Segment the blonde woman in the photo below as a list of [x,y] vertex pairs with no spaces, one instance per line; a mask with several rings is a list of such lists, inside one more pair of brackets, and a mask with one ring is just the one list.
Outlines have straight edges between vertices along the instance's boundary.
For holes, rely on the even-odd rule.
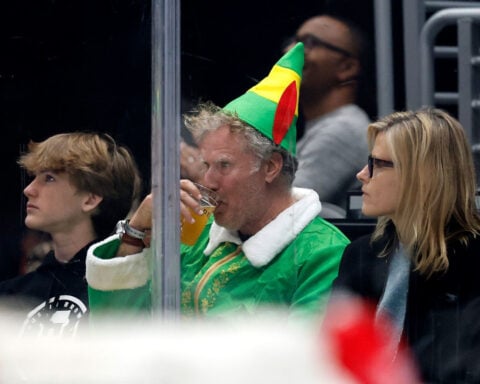
[[346,248],[334,287],[335,294],[348,292],[374,302],[378,316],[390,319],[398,332],[392,335],[392,345],[395,349],[402,338],[411,347],[425,382],[471,382],[468,368],[450,365],[470,348],[467,338],[459,335],[464,331],[467,310],[474,305],[480,296],[480,222],[475,203],[475,175],[471,151],[464,130],[458,121],[445,112],[437,109],[426,108],[413,112],[397,112],[383,118],[368,127],[369,156],[368,163],[357,175],[362,184],[363,200],[362,213],[379,219],[373,235],[357,239]]

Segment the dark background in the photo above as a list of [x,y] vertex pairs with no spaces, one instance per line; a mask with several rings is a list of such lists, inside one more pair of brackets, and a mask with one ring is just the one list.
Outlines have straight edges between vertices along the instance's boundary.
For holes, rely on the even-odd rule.
[[[0,279],[18,274],[19,238],[23,228],[24,208],[22,193],[26,181],[15,161],[29,140],[42,140],[55,133],[77,130],[96,130],[110,133],[119,141],[129,146],[136,158],[145,180],[145,190],[149,189],[150,173],[150,2],[141,0],[19,0],[0,3],[0,120],[2,135],[0,152],[4,179],[0,189],[2,205],[0,219]],[[265,75],[280,56],[282,43],[306,18],[325,11],[352,18],[366,31],[373,46],[373,0],[295,1],[204,1],[188,0],[181,2],[182,70],[182,94],[186,106],[201,100],[211,100],[221,106],[245,91]],[[361,101],[371,116],[375,117],[375,89],[373,66],[370,83]]]

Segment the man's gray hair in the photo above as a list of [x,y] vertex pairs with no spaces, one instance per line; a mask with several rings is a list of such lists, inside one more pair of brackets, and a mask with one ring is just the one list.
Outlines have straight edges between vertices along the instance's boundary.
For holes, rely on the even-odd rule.
[[231,132],[242,135],[246,139],[247,147],[259,160],[259,164],[262,161],[269,160],[273,153],[277,152],[281,154],[283,160],[282,175],[288,185],[292,185],[295,173],[298,166],[298,161],[295,156],[283,148],[275,144],[268,138],[262,134],[257,130],[239,118],[236,114],[226,111],[210,102],[198,104],[198,107],[189,114],[184,115],[184,121],[185,125],[190,132],[197,143],[201,142],[206,133],[212,132],[223,126],[228,126]]

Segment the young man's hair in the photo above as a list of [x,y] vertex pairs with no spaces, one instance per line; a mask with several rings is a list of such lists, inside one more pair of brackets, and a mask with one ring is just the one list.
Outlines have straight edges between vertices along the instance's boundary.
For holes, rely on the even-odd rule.
[[139,201],[141,190],[141,180],[138,168],[132,155],[128,148],[117,144],[109,134],[89,132],[75,132],[55,135],[41,142],[30,142],[28,146],[28,152],[22,155],[18,161],[19,165],[29,173],[33,174],[43,171],[65,172],[69,177],[70,182],[80,191],[93,193],[102,197],[103,199],[92,215],[93,226],[98,238],[103,238],[111,234],[117,221],[126,217],[135,204]]

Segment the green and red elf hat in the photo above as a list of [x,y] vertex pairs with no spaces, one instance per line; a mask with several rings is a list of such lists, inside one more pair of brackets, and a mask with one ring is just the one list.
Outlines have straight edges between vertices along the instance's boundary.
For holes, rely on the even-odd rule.
[[304,48],[303,43],[298,43],[287,52],[273,67],[268,76],[246,92],[226,105],[223,109],[237,114],[239,118],[256,129],[275,143],[295,155],[296,151],[296,124],[298,117],[298,110],[299,92],[304,62]]

